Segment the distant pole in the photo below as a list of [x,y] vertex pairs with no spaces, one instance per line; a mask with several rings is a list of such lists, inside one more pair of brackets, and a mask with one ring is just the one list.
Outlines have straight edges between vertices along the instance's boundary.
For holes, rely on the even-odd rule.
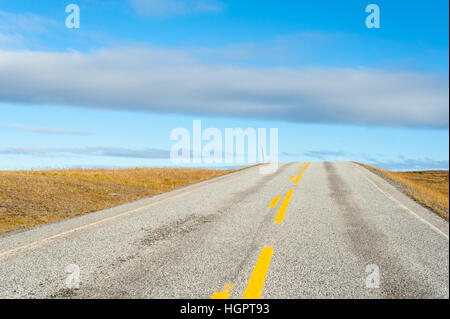
[[264,163],[265,161],[265,157],[264,150],[262,146],[260,146],[262,154],[262,160],[263,158],[262,162]]

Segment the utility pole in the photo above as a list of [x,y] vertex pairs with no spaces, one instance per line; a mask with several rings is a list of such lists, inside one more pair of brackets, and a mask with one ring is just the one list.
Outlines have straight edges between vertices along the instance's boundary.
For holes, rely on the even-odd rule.
[[262,154],[262,161],[264,164],[265,160],[265,154],[264,149],[261,144],[260,146]]

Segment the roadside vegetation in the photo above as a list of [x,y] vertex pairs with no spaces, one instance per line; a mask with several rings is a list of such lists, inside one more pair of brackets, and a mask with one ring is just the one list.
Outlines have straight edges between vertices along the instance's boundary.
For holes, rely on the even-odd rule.
[[388,180],[416,201],[426,207],[431,209],[442,217],[448,220],[449,218],[449,171],[445,170],[396,172],[387,171],[376,167],[364,164],[357,163]]
[[31,171],[0,171],[0,234],[10,231],[56,221],[107,208],[164,192],[186,185],[229,173],[234,170],[186,169],[178,168],[137,168],[133,169],[78,169]]

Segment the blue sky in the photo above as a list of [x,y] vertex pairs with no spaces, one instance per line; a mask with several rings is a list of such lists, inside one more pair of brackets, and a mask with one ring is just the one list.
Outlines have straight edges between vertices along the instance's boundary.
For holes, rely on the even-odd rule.
[[[279,128],[279,160],[286,161],[356,160],[395,170],[420,169],[448,169],[449,136],[448,125],[448,1],[277,1],[178,0],[68,1],[0,1],[0,169],[37,169],[41,168],[165,166],[173,165],[166,154],[174,142],[169,139],[171,130],[177,127],[192,129],[192,120],[201,119],[204,127]],[[365,8],[370,2],[380,6],[381,29],[367,29]],[[75,2],[80,8],[81,29],[67,29],[65,6]]]

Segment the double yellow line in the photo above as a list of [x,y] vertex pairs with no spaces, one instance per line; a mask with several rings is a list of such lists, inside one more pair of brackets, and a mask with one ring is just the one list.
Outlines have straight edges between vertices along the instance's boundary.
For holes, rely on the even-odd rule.
[[229,284],[226,284],[221,292],[216,292],[212,295],[211,299],[228,299],[230,296],[230,292],[233,285],[232,283],[227,283]]
[[[259,299],[261,296],[270,263],[273,253],[274,248],[270,247],[264,247],[261,252],[258,259],[248,283],[245,291],[242,298],[245,299]],[[211,299],[229,299],[231,293],[230,292],[233,285],[234,284],[230,283],[225,285],[222,291],[213,293]]]
[[282,203],[279,209],[275,218],[274,223],[282,223],[284,219],[285,214],[291,198],[293,194],[294,190],[289,190]]
[[[257,261],[242,298],[245,299],[259,299],[261,296],[267,274],[274,250],[273,247],[264,247],[261,252]],[[274,223],[282,223],[288,206],[294,190],[289,190],[287,194],[283,200],[275,218]],[[231,282],[225,286],[221,292],[216,292],[212,295],[211,299],[228,299],[230,296],[230,292],[233,285]],[[268,206],[272,208],[278,204],[280,197],[278,196],[274,198]],[[302,175],[300,172],[292,184],[297,185]],[[300,167],[304,172],[311,162],[308,162],[304,167]],[[290,180],[294,179],[295,176],[291,176]]]
[[310,164],[310,162],[307,162],[305,166],[303,167],[300,166],[299,168],[303,170],[303,171],[307,169],[307,168]]
[[[285,214],[291,198],[293,194],[294,190],[289,190],[287,194],[283,200],[275,218],[274,223],[282,223],[284,219]],[[293,185],[297,185],[303,173],[301,171],[296,177],[291,175],[290,180],[292,180],[295,178]],[[269,207],[275,207],[280,199],[280,197],[278,196],[273,198],[273,199],[269,205]],[[304,171],[305,171],[308,166],[309,166],[310,162],[309,162],[303,167],[298,167]]]
[[271,247],[264,247],[261,252],[257,262],[251,276],[246,289],[243,296],[243,299],[259,299],[261,296],[269,266],[273,253],[274,249]]

